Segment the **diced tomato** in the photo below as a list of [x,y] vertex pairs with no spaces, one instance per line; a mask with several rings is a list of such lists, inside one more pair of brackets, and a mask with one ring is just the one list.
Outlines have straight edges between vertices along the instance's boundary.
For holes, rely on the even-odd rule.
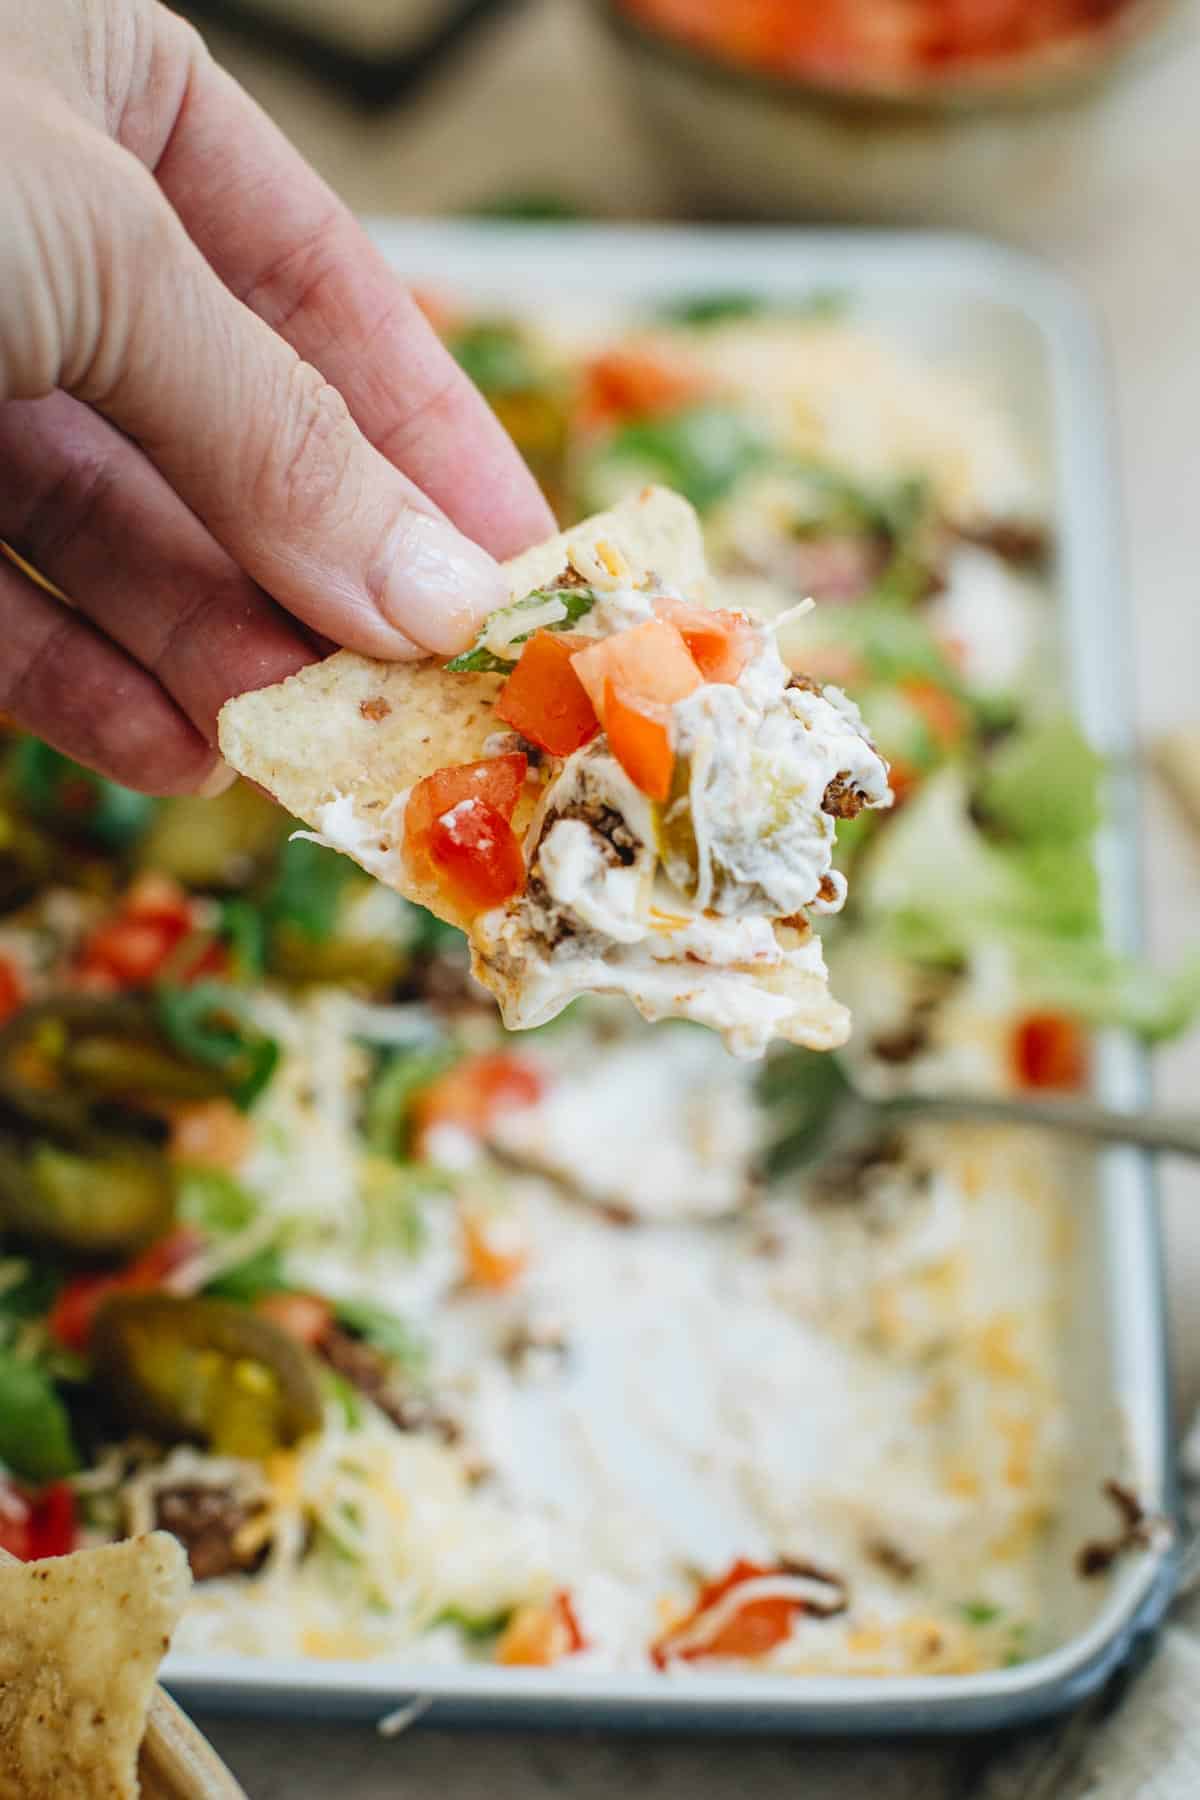
[[172,1109],[168,1153],[173,1161],[214,1169],[229,1170],[236,1168],[248,1153],[254,1140],[254,1127],[249,1118],[228,1099],[219,1097],[211,1100],[182,1104]]
[[605,725],[612,753],[635,785],[650,798],[660,803],[665,802],[671,791],[674,769],[674,753],[671,742],[669,710],[665,706],[630,701],[610,680],[605,689]]
[[467,1278],[472,1285],[498,1292],[506,1290],[514,1285],[529,1264],[528,1249],[520,1242],[503,1242],[494,1221],[469,1213],[463,1220],[462,1230],[463,1252]]
[[270,1320],[291,1337],[310,1348],[316,1346],[326,1337],[334,1320],[333,1307],[323,1297],[305,1292],[282,1292],[261,1295],[255,1303],[255,1311]]
[[66,1555],[75,1548],[76,1538],[75,1495],[67,1482],[59,1481],[49,1485],[35,1496],[30,1524],[30,1561]]
[[669,363],[661,354],[629,349],[611,350],[593,360],[586,370],[580,408],[582,423],[593,426],[610,425],[626,420],[658,416],[674,411],[702,397],[706,384],[696,371]]
[[922,774],[914,765],[899,757],[891,757],[889,764],[889,783],[894,796],[894,807],[899,808],[907,801],[921,784]]
[[1013,1031],[1011,1043],[1012,1061],[1017,1080],[1024,1088],[1074,1090],[1081,1088],[1087,1080],[1089,1065],[1087,1037],[1081,1025],[1069,1016],[1051,1012],[1030,1014],[1018,1021]]
[[22,1562],[31,1560],[32,1522],[32,1506],[12,1483],[0,1478],[0,1547]]
[[679,631],[704,680],[721,683],[736,683],[753,653],[755,638],[754,626],[744,615],[730,610],[713,610],[692,606],[680,600],[664,598],[654,602],[656,614],[675,626]]
[[507,1666],[547,1667],[588,1648],[569,1595],[565,1590],[559,1590],[547,1606],[530,1605],[519,1608],[505,1629],[496,1647],[496,1661]]
[[193,1256],[203,1247],[203,1236],[192,1227],[181,1226],[143,1252],[123,1269],[110,1273],[78,1276],[66,1282],[60,1291],[47,1318],[47,1329],[57,1342],[77,1352],[86,1352],[97,1310],[110,1295],[119,1292],[150,1291],[160,1288],[174,1270]]
[[669,707],[702,685],[702,675],[676,626],[657,617],[598,642],[574,654],[571,662],[601,717],[613,753],[634,783],[651,798],[663,802],[670,792],[674,763],[670,734]]
[[25,984],[15,964],[7,958],[0,957],[0,1024],[17,1012],[24,1003],[26,996]]
[[899,685],[901,693],[919,715],[937,746],[944,752],[952,751],[961,743],[967,728],[967,718],[964,706],[955,695],[928,678],[914,677],[902,681]]
[[166,876],[149,874],[139,877],[126,893],[115,915],[95,928],[85,941],[77,967],[83,986],[116,989],[146,986],[155,979],[170,956],[196,926],[195,908],[183,888]]
[[497,716],[529,741],[557,756],[568,756],[597,735],[601,727],[590,698],[571,663],[572,654],[587,647],[588,640],[577,634],[538,630],[524,646],[517,664],[498,696],[495,709]]
[[441,883],[465,912],[475,914],[500,906],[524,889],[526,872],[521,845],[508,822],[485,802],[469,799],[434,822],[429,835],[429,855]]
[[739,1558],[725,1575],[703,1586],[693,1611],[656,1641],[651,1650],[651,1659],[660,1669],[673,1660],[700,1660],[706,1658],[757,1658],[788,1637],[797,1613],[803,1611],[803,1602],[785,1597],[751,1598],[701,1643],[688,1648],[685,1637],[699,1620],[738,1586],[783,1571],[773,1570]]
[[509,822],[524,785],[528,759],[520,752],[439,770],[414,786],[405,813],[405,852],[411,866],[433,877],[455,907],[468,916],[501,904],[523,890],[526,874],[521,846]]
[[630,700],[668,706],[687,696],[702,684],[702,675],[676,626],[657,617],[593,643],[572,655],[572,664],[603,722],[606,682],[613,681]]
[[434,820],[465,799],[475,798],[484,802],[507,821],[511,820],[526,779],[527,759],[522,752],[511,752],[493,758],[442,768],[416,784],[411,792],[406,811],[406,830],[419,836],[428,831]]
[[532,1064],[513,1052],[496,1051],[465,1058],[437,1078],[417,1096],[413,1109],[413,1121],[418,1143],[422,1135],[438,1125],[451,1124],[474,1136],[483,1137],[498,1119],[510,1111],[538,1103],[545,1088],[541,1072]]
[[77,1537],[74,1493],[67,1482],[54,1482],[30,1497],[10,1483],[0,1480],[0,1547],[25,1563],[65,1555],[74,1549]]

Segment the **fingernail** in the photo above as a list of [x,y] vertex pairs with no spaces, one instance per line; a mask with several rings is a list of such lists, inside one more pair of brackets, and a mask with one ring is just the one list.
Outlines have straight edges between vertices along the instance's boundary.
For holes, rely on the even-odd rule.
[[238,778],[236,770],[230,767],[222,760],[217,763],[209,775],[196,791],[200,797],[208,799],[216,798],[231,788]]
[[451,655],[468,647],[484,617],[507,602],[508,590],[500,566],[484,551],[442,519],[414,510],[405,514],[394,531],[388,568],[380,597],[380,609],[389,623],[431,651]]

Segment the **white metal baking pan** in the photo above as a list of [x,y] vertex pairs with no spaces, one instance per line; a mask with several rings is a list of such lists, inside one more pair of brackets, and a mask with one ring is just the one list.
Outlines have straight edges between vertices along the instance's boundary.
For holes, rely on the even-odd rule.
[[[1121,1563],[1107,1587],[1052,1575],[1070,1568],[1070,1547],[1109,1523],[1099,1499],[1100,1484],[1119,1464],[1150,1507],[1172,1512],[1174,1500],[1159,1235],[1152,1175],[1147,1160],[1131,1150],[1085,1165],[1069,1332],[1069,1394],[1081,1447],[1060,1538],[1047,1552],[1047,1581],[1062,1640],[1052,1652],[1014,1668],[962,1677],[845,1678],[702,1675],[591,1675],[493,1668],[172,1657],[163,1671],[168,1684],[192,1705],[313,1715],[378,1716],[421,1696],[429,1719],[810,1733],[962,1731],[1006,1726],[1066,1708],[1101,1685],[1151,1638],[1173,1587],[1172,1557],[1147,1551]],[[785,298],[829,288],[848,293],[858,318],[998,383],[1041,461],[1058,536],[1065,679],[1085,730],[1119,769],[1130,766],[1129,668],[1103,360],[1090,318],[1069,290],[1038,264],[986,243],[940,236],[646,228],[534,227],[378,222],[376,238],[404,275],[497,306],[528,310],[539,293],[595,308],[732,285]],[[1138,943],[1137,798],[1128,775],[1115,780],[1110,822],[1100,848],[1111,941],[1128,949]],[[1136,1107],[1145,1094],[1145,1062],[1128,1042],[1114,1041],[1102,1047],[1098,1084],[1107,1100]]]

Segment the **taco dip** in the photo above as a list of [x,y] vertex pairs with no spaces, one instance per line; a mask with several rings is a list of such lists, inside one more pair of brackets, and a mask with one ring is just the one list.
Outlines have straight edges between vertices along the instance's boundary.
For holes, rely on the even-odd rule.
[[644,1023],[620,996],[584,997],[535,1029],[506,1033],[456,928],[382,883],[245,782],[217,800],[151,800],[113,787],[29,739],[5,739],[0,854],[0,1544],[27,1559],[162,1528],[185,1544],[196,1584],[167,1668],[190,1690],[366,1709],[415,1692],[493,1712],[547,1702],[660,1720],[677,1708],[838,1729],[866,1716],[902,1722],[916,1695],[950,1708],[909,1722],[986,1722],[1045,1707],[1112,1656],[1152,1601],[1164,1539],[1152,1235],[1136,1163],[1097,1163],[1025,1132],[916,1124],[829,1160],[820,1135],[847,1081],[881,1094],[910,1088],[1135,1092],[1134,1038],[1180,1029],[1190,996],[1131,961],[1115,937],[1103,758],[1120,726],[1094,662],[1081,727],[1064,666],[1063,592],[1081,622],[1078,504],[1049,412],[1086,403],[1056,362],[1075,316],[1041,279],[980,254],[745,240],[743,256],[665,235],[648,283],[646,238],[414,231],[396,241],[431,316],[531,460],[565,527],[659,486],[696,509],[714,606],[776,622],[779,656],[816,693],[845,693],[889,768],[895,805],[837,819],[836,911],[813,922],[853,1036],[836,1054],[786,1044],[749,1063],[693,1022]]

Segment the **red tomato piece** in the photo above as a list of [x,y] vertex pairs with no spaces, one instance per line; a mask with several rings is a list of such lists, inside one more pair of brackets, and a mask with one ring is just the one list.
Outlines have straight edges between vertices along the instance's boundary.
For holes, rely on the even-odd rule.
[[30,1497],[10,1482],[0,1480],[0,1547],[21,1561],[28,1562],[68,1554],[76,1545],[75,1496],[67,1482],[54,1482]]
[[484,1136],[497,1119],[510,1111],[538,1103],[545,1088],[540,1070],[513,1052],[494,1051],[463,1059],[433,1081],[418,1097],[414,1105],[413,1118],[418,1137],[437,1125],[451,1124],[473,1135]]
[[24,982],[15,964],[7,958],[0,957],[0,1024],[20,1010],[26,996]]
[[67,1555],[74,1549],[77,1539],[75,1497],[68,1483],[60,1480],[44,1488],[34,1499],[30,1524],[30,1561]]
[[527,759],[522,752],[512,752],[496,757],[441,769],[414,785],[406,810],[406,829],[417,834],[427,831],[435,819],[465,799],[476,798],[486,803],[507,821],[511,819],[526,779]]
[[671,744],[669,710],[661,705],[632,701],[609,680],[605,690],[605,725],[612,753],[635,785],[650,798],[660,803],[665,802],[670,794],[674,770],[674,752]]
[[561,1624],[566,1637],[568,1654],[573,1654],[584,1650],[588,1647],[568,1590],[559,1590],[554,1597],[553,1606]]
[[899,685],[901,693],[921,718],[935,743],[944,752],[950,752],[961,743],[967,729],[967,719],[964,707],[955,695],[928,678],[914,677],[902,681]]
[[526,872],[520,844],[509,823],[525,782],[528,761],[523,753],[515,752],[473,763],[444,768],[414,785],[405,812],[405,852],[411,866],[435,879],[453,905],[468,916],[501,904],[523,890]]
[[168,877],[150,873],[139,878],[129,889],[115,915],[95,928],[85,941],[77,968],[86,986],[143,987],[152,982],[180,943],[195,929],[195,909],[184,889]]
[[0,1547],[22,1562],[32,1560],[32,1506],[11,1482],[0,1478]]
[[262,1295],[255,1303],[255,1311],[272,1321],[290,1336],[310,1348],[319,1344],[326,1336],[334,1321],[333,1307],[323,1297],[305,1292],[282,1292]]
[[496,1292],[502,1292],[512,1287],[528,1266],[529,1254],[525,1245],[500,1243],[487,1231],[487,1220],[469,1216],[463,1219],[462,1231],[463,1251],[467,1279],[472,1285]]
[[706,384],[695,371],[668,362],[660,353],[627,349],[610,350],[593,360],[586,370],[581,405],[582,420],[589,425],[610,425],[626,420],[658,416],[677,410],[703,396]]
[[65,1283],[55,1300],[47,1319],[47,1329],[57,1342],[78,1352],[86,1351],[95,1317],[100,1305],[114,1292],[151,1291],[163,1285],[168,1275],[203,1248],[204,1238],[194,1228],[183,1226],[149,1247],[122,1270],[104,1274],[78,1276]]
[[702,676],[678,629],[664,619],[655,618],[598,641],[573,655],[572,664],[603,723],[606,684],[612,680],[631,703],[652,702],[666,707],[687,696],[702,684]]
[[1081,1025],[1069,1016],[1051,1012],[1031,1013],[1016,1023],[1011,1040],[1012,1061],[1017,1080],[1024,1087],[1034,1089],[1077,1090],[1086,1083],[1089,1067],[1087,1035]]
[[742,614],[728,610],[713,610],[692,606],[681,600],[665,598],[655,602],[655,613],[678,629],[704,680],[721,683],[736,683],[752,654],[756,636],[754,626]]
[[599,734],[600,724],[588,694],[573,667],[571,655],[587,646],[588,640],[577,634],[538,630],[524,646],[518,662],[502,688],[495,707],[496,715],[528,740],[556,756],[568,756]]
[[428,853],[441,884],[465,912],[472,914],[498,907],[524,890],[526,871],[521,845],[508,822],[487,803],[474,799],[461,802],[434,822],[429,834]]
[[894,796],[894,805],[897,809],[906,803],[921,784],[923,778],[920,770],[914,765],[900,758],[892,757],[889,762],[889,783]]
[[706,1658],[755,1658],[764,1654],[788,1637],[796,1614],[803,1610],[803,1602],[783,1597],[751,1598],[702,1643],[689,1648],[685,1642],[675,1647],[701,1618],[739,1586],[782,1571],[770,1569],[739,1558],[725,1575],[703,1586],[691,1613],[667,1632],[652,1646],[651,1657],[656,1666],[664,1667],[672,1660],[700,1660]]
[[496,1661],[506,1666],[549,1667],[587,1647],[568,1593],[560,1589],[546,1605],[531,1604],[518,1608],[502,1634],[496,1648]]

